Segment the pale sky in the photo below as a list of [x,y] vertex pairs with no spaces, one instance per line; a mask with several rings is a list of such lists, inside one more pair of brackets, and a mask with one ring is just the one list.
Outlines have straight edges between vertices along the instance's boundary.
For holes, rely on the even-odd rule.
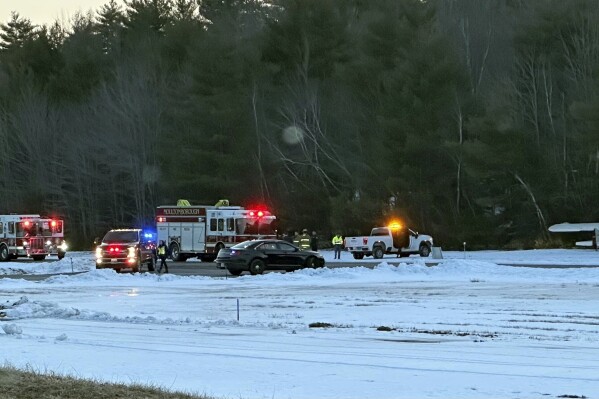
[[[0,23],[4,24],[10,20],[11,12],[14,11],[18,12],[20,16],[30,19],[35,24],[50,24],[57,20],[67,22],[77,11],[86,12],[89,10],[97,11],[103,5],[107,4],[110,0],[0,0]],[[117,2],[122,4],[123,0],[117,0]]]

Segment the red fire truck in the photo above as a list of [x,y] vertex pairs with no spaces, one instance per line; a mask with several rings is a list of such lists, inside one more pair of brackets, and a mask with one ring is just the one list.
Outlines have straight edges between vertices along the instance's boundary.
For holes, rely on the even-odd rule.
[[0,261],[6,261],[20,257],[29,257],[35,260],[42,260],[49,255],[57,255],[60,260],[66,255],[67,245],[64,239],[64,224],[63,220],[52,218],[46,218],[36,214],[10,214],[8,215],[0,215]]
[[179,200],[176,205],[159,206],[156,213],[157,235],[158,242],[163,240],[169,248],[171,259],[178,261],[183,261],[192,257],[196,257],[204,261],[210,262],[215,259],[220,249],[231,246],[243,241],[258,238],[276,238],[275,222],[277,218],[267,210],[260,207],[253,209],[246,209],[240,206],[230,206],[228,200],[220,200],[215,206],[201,205],[192,205],[186,200]]

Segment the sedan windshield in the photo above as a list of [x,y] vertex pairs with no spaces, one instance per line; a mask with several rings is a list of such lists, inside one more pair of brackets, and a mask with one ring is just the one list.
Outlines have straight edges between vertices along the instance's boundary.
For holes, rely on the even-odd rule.
[[110,244],[111,243],[119,243],[138,242],[138,235],[137,231],[109,231],[104,237],[102,241],[104,243]]

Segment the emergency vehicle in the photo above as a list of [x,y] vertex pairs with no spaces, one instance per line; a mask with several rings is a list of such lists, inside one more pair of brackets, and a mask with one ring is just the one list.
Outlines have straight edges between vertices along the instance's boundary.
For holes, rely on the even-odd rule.
[[39,214],[10,214],[8,215],[0,215],[0,261],[6,261],[20,257],[29,257],[35,260],[42,260],[49,255],[57,255],[60,260],[66,255],[67,245],[64,239],[64,225],[63,220],[52,218],[41,217]]
[[157,236],[158,242],[163,240],[169,249],[171,260],[182,261],[192,257],[196,257],[204,261],[210,262],[214,261],[220,249],[229,247],[243,241],[259,238],[276,238],[275,222],[277,218],[264,208],[246,209],[240,206],[230,206],[228,200],[220,200],[215,206],[203,205],[192,205],[186,200],[179,200],[176,205],[157,206],[156,216]]

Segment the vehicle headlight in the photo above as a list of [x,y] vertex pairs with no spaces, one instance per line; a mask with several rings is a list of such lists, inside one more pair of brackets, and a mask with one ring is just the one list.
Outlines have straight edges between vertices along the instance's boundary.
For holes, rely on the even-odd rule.
[[102,249],[101,247],[97,247],[96,250],[96,258],[101,258],[102,256]]
[[26,247],[28,245],[28,241],[26,241],[24,240],[22,245],[24,246],[22,247]]
[[135,258],[136,256],[136,251],[135,247],[129,247],[128,249],[128,253],[127,257],[130,258]]
[[47,240],[46,243],[47,246],[51,246],[52,245],[52,241],[51,240]]
[[68,246],[66,242],[67,241],[63,241],[61,245],[60,244],[60,249],[65,252],[66,252],[67,248],[68,250]]

